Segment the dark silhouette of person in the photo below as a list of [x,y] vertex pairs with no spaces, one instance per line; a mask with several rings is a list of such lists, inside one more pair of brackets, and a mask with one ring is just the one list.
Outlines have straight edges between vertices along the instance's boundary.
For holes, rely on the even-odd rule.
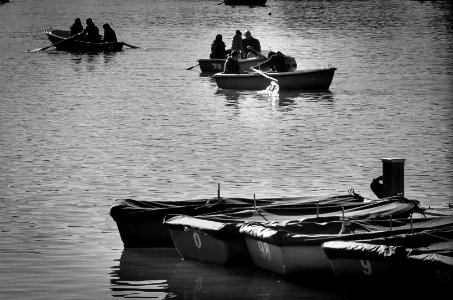
[[104,43],[111,42],[116,42],[118,41],[116,35],[115,31],[114,31],[108,23],[105,23],[103,26],[104,32],[104,36],[103,41]]
[[287,67],[286,66],[285,57],[280,51],[276,52],[270,51],[268,55],[268,59],[264,62],[254,67],[254,68],[263,69],[269,68],[273,71],[280,72],[284,72],[288,71]]
[[101,41],[101,38],[99,34],[99,30],[97,26],[94,23],[91,18],[88,18],[86,21],[87,26],[85,28],[81,34],[86,42],[90,42],[97,43]]
[[246,36],[245,37],[242,41],[243,48],[245,53],[245,56],[248,57],[249,55],[248,56],[249,53],[253,54],[255,53],[251,52],[249,47],[250,47],[257,52],[261,52],[261,48],[259,40],[255,38],[251,35],[251,32],[247,30],[244,34]]
[[80,18],[76,18],[73,24],[72,26],[71,24],[69,36],[71,37],[79,34],[83,32],[84,29],[82,24]]
[[226,46],[222,39],[222,35],[218,33],[214,41],[212,42],[211,47],[211,51],[210,58],[225,59],[226,55],[227,55]]
[[229,74],[239,74],[240,72],[240,68],[238,60],[240,55],[238,51],[234,50],[233,50],[226,60],[224,67],[224,72],[222,73]]

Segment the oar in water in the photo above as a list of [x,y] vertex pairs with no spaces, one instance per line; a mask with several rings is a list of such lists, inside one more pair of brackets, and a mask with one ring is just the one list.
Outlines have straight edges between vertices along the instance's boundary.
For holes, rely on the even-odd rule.
[[261,75],[266,78],[267,78],[276,83],[278,83],[278,80],[274,78],[269,76],[263,72],[259,70],[252,68],[251,69],[251,70]]
[[60,41],[54,44],[52,44],[49,46],[45,47],[32,50],[26,51],[31,53],[34,52],[38,52],[43,51],[51,47],[55,46],[59,44],[70,40],[74,38],[80,34],[81,33],[74,35]]
[[136,46],[135,46],[122,42],[123,44],[124,45],[134,49],[140,48]]
[[[261,71],[257,70],[252,67],[251,70],[261,75],[266,78],[271,80],[271,85],[266,89],[269,91],[273,92],[277,92],[279,91],[278,80],[274,78],[269,76]],[[277,89],[277,90],[274,89],[278,88]]]
[[199,63],[197,63],[197,64],[186,69],[186,70],[190,70],[199,65]]

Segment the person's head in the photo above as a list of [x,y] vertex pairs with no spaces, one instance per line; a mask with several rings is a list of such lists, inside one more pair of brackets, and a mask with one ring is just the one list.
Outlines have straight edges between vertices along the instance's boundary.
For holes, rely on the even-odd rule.
[[268,54],[268,58],[269,58],[276,54],[275,52],[271,51],[270,50]]
[[242,36],[242,34],[240,30],[236,30],[236,35]]
[[106,22],[103,26],[104,29],[109,29],[110,27],[111,26],[107,23]]
[[89,25],[94,25],[94,24],[91,18],[87,18],[89,19],[86,19],[86,24]]
[[252,36],[250,31],[248,30],[244,32],[246,33],[244,35],[246,39],[250,39]]
[[221,34],[217,34],[216,37],[216,41],[222,41],[222,35]]
[[233,50],[231,53],[231,57],[235,59],[238,59],[239,57],[239,52],[237,50]]
[[81,24],[81,19],[80,18],[76,18],[75,21],[76,24]]

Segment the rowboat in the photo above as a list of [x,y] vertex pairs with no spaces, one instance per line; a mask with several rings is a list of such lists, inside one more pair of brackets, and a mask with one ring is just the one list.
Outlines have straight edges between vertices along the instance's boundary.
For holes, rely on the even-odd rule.
[[320,276],[333,277],[332,269],[328,258],[321,247],[323,243],[336,240],[356,240],[390,236],[403,233],[419,232],[424,230],[453,224],[453,218],[440,218],[426,219],[420,218],[413,220],[409,218],[400,218],[391,220],[387,219],[374,220],[366,219],[352,219],[344,221],[335,221],[311,223],[296,221],[288,222],[284,224],[268,222],[264,223],[251,222],[241,227],[240,231],[245,237],[248,250],[253,262],[256,267],[282,275],[291,277],[298,276]]
[[256,206],[260,207],[269,206],[290,210],[295,207],[302,207],[306,203],[310,201],[319,201],[322,211],[329,211],[334,202],[341,200],[344,205],[360,204],[364,199],[358,195],[352,196],[324,198],[320,197],[295,197],[273,198],[260,198],[256,199],[246,198],[228,198],[220,197],[218,190],[218,197],[209,199],[198,199],[179,201],[139,201],[131,199],[116,199],[110,208],[110,215],[116,223],[122,241],[125,248],[173,247],[173,242],[167,227],[163,225],[163,220],[166,215],[184,214],[191,216],[212,213],[238,210],[242,210]]
[[294,206],[286,210],[280,205],[217,214],[210,214],[194,216],[180,215],[166,217],[164,223],[169,229],[174,245],[183,258],[209,263],[224,265],[251,262],[245,239],[241,227],[250,222],[264,223],[269,221],[284,223],[294,220],[303,220],[310,222],[340,221],[342,214],[359,218],[377,218],[387,216],[392,213],[395,217],[405,216],[418,209],[418,205],[412,202],[405,202],[395,199],[387,199],[376,203],[362,203],[345,210],[344,207],[351,204],[339,201],[329,208],[329,212],[324,213],[318,204],[314,202],[307,206],[303,207]]
[[329,260],[334,274],[347,292],[353,296],[362,295],[365,290],[367,294],[375,294],[377,299],[382,299],[383,294],[382,287],[387,291],[398,292],[408,298],[410,292],[404,287],[409,286],[417,287],[414,291],[418,299],[449,299],[447,295],[452,295],[453,291],[453,234],[452,217],[439,217],[438,219],[451,220],[448,225],[423,231],[417,233],[401,234],[383,238],[368,239],[349,241],[339,240],[322,243],[322,248]]
[[112,52],[121,51],[125,43],[121,42],[117,42],[97,43],[87,42],[75,39],[69,39],[69,31],[53,29],[49,29],[45,31],[45,33],[49,40],[55,47],[58,50],[70,52],[76,52],[80,53],[87,52]]
[[226,5],[240,5],[257,6],[263,6],[266,4],[267,0],[225,0],[222,2]]
[[[227,59],[198,59],[197,61],[202,72],[211,73],[218,72],[222,72],[224,69],[224,65]],[[242,59],[238,59],[239,64],[240,68],[240,71],[248,71],[252,67],[257,65],[268,59],[264,56],[254,56],[256,57]]]
[[250,73],[232,74],[216,73],[213,77],[217,84],[218,88],[225,89],[265,90],[270,85],[272,81],[269,77],[278,80],[278,85],[280,90],[328,90],[332,82],[336,69],[332,67],[327,68],[298,70],[287,72],[266,72],[262,74],[258,73]]

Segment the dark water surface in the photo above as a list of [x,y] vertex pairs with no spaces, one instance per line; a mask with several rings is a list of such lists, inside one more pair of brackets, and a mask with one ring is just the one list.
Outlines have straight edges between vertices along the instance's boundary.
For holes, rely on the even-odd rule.
[[[112,200],[125,197],[140,200],[175,200],[214,197],[219,182],[224,196],[256,197],[341,194],[351,188],[366,197],[374,197],[368,184],[382,172],[381,157],[405,158],[405,194],[427,205],[443,206],[452,201],[452,160],[453,6],[451,1],[420,1],[398,0],[368,1],[306,1],[268,0],[268,7],[230,7],[213,0],[82,0],[13,0],[0,6],[0,294],[5,299],[105,299],[115,297],[138,298],[223,299],[291,299],[302,298],[343,299],[342,294],[328,290],[319,291],[252,268],[228,269],[182,261],[173,249],[124,251],[116,226],[108,213]],[[222,33],[228,46],[236,29],[249,30],[261,41],[263,49],[279,50],[296,58],[299,69],[333,66],[338,68],[329,92],[279,92],[218,90],[214,80],[198,72],[198,67],[187,71],[198,59],[208,57],[210,44],[217,33]],[[49,45],[43,31],[49,27],[67,29],[76,17],[93,19],[100,28],[106,21],[114,28],[120,40],[141,48],[106,54],[68,54],[50,50],[43,53],[29,53],[25,51]]]

